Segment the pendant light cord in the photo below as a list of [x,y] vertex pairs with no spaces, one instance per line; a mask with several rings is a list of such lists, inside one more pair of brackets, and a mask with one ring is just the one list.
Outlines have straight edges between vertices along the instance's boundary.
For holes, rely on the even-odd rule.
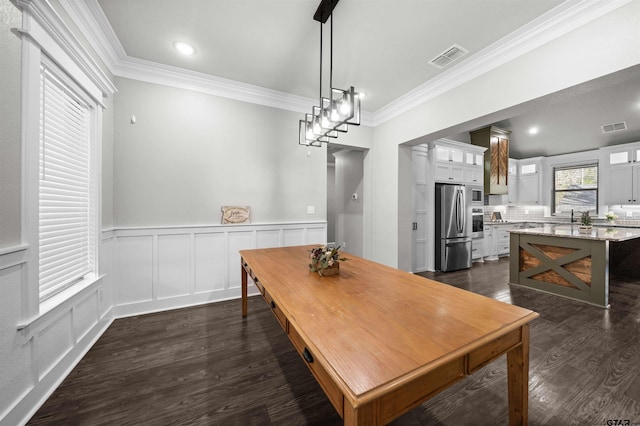
[[333,11],[331,11],[330,16],[331,21],[330,32],[330,98],[332,97],[331,95],[331,91],[333,87],[332,80],[332,74],[333,54]]
[[319,83],[319,96],[320,108],[322,108],[322,80],[323,60],[323,34],[322,29],[323,25],[321,21],[320,23],[320,62]]

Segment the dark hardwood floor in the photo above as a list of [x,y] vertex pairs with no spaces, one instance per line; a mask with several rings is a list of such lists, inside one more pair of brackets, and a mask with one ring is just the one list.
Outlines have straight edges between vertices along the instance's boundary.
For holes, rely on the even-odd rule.
[[[254,296],[249,301],[249,317],[242,320],[237,300],[116,320],[31,420],[29,424],[116,425],[338,425],[342,422],[262,299]],[[475,264],[470,270],[447,273],[425,273],[420,275],[533,310],[541,314],[531,325],[529,425],[607,425],[607,420],[623,419],[640,425],[640,282],[622,278],[612,280],[610,291],[611,310],[606,310],[528,289],[508,285],[508,260]],[[507,423],[506,361],[503,357],[443,392],[416,409],[394,421],[393,425],[498,425]]]

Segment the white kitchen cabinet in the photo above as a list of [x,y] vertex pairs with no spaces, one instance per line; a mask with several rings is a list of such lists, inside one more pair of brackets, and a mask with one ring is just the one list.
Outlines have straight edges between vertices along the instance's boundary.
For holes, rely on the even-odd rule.
[[508,186],[507,203],[510,205],[518,205],[518,160],[509,158],[508,169]]
[[482,261],[485,255],[485,242],[484,238],[475,238],[473,239],[472,240],[472,261]]
[[497,255],[496,247],[494,243],[494,232],[498,226],[492,225],[485,225],[484,230],[484,236],[485,260],[497,260],[498,256]]
[[468,165],[472,165],[484,167],[484,157],[482,153],[466,152],[465,155],[465,163]]
[[464,164],[464,152],[460,147],[453,146],[452,147],[450,143],[440,142],[435,144],[435,160],[439,162],[451,162],[460,164]]
[[541,158],[530,158],[532,159],[520,160],[518,162],[518,176],[517,180],[518,184],[517,195],[518,204],[531,205],[535,205],[540,204],[541,196],[540,198],[541,176],[540,170],[541,166]]
[[629,164],[636,163],[640,162],[640,144],[636,143],[631,144],[627,144],[623,145],[613,148],[606,148],[607,156],[607,164],[610,166]]
[[635,143],[613,148],[608,148],[604,150],[605,154],[604,158],[605,162],[601,175],[605,177],[603,184],[605,190],[600,192],[600,196],[604,204],[621,204],[625,205],[632,204],[640,204],[640,144]]
[[483,185],[483,167],[473,167],[467,166],[464,171],[464,179],[466,183],[470,183],[479,185]]
[[509,230],[514,228],[510,225],[502,225],[497,227],[497,235],[495,241],[496,247],[495,249],[498,256],[502,256],[509,255],[510,239],[510,234]]
[[640,173],[637,165],[628,164],[611,168],[608,173],[609,179],[608,191],[605,191],[603,199],[605,204],[636,204],[640,202],[639,190],[640,180],[639,181]]
[[464,165],[444,163],[436,163],[434,166],[434,179],[440,182],[463,183],[465,180],[465,169]]
[[430,143],[430,148],[433,153],[432,158],[432,167],[434,180],[437,182],[452,183],[461,183],[481,185],[483,182],[483,176],[484,148],[464,143],[442,139]]
[[495,224],[486,226],[485,227],[484,237],[486,250],[485,255],[486,260],[496,260],[500,257],[509,255],[510,253],[509,249],[510,245],[510,234],[509,230],[514,229],[515,225],[507,224],[501,224],[499,225]]

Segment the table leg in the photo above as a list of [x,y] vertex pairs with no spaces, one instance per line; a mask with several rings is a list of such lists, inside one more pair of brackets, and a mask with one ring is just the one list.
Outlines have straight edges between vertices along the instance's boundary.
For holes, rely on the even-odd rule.
[[361,425],[374,426],[382,426],[381,419],[379,402],[375,401],[364,405],[362,405],[357,408],[350,406],[345,399],[343,418],[343,422],[344,426],[357,426]]
[[508,375],[509,425],[522,425],[524,426],[528,424],[528,384],[529,362],[529,323],[521,326],[522,344],[507,353]]
[[243,259],[241,259],[241,271],[242,287],[241,285],[242,293],[242,317],[246,317],[248,312],[247,301],[247,272],[244,267],[243,264]]

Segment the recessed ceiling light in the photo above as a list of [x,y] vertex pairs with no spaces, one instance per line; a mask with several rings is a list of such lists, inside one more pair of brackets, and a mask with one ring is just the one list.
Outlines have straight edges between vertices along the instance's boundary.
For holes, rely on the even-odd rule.
[[189,44],[181,41],[177,41],[174,43],[174,47],[181,53],[185,55],[191,55],[195,53],[195,48]]
[[539,130],[538,127],[534,127],[536,126],[529,128],[528,133],[532,135],[533,135],[537,134]]

